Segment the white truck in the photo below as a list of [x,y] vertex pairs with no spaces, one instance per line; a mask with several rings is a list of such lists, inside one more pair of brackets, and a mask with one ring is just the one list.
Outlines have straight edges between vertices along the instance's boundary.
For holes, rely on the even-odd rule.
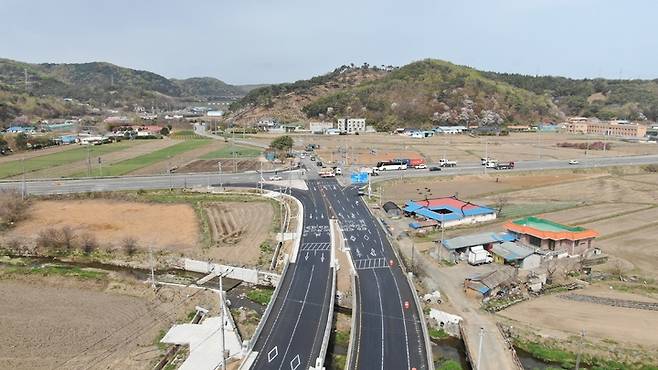
[[498,161],[493,159],[491,159],[487,161],[485,165],[486,168],[493,168],[495,169],[498,165]]
[[379,174],[379,170],[375,167],[364,167],[360,168],[359,172],[363,172],[367,173],[371,176],[378,176]]
[[442,159],[440,159],[439,162],[440,167],[455,167],[457,166],[457,162],[455,161],[448,160],[444,158]]
[[325,178],[331,177],[335,177],[335,174],[333,169],[331,168],[322,168],[318,173],[320,177]]
[[468,263],[475,266],[479,265],[493,262],[493,258],[491,256],[488,251],[487,251],[481,246],[477,246],[471,247],[468,253]]

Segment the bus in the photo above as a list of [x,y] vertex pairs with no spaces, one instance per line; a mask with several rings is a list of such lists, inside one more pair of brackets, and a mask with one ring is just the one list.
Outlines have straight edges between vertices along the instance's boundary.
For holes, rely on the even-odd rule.
[[379,171],[403,170],[407,170],[407,164],[401,161],[381,161],[383,162],[378,162],[376,167],[375,168]]

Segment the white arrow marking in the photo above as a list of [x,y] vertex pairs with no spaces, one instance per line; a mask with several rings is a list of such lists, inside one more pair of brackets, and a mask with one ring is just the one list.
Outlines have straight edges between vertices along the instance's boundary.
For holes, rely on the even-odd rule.
[[278,346],[274,346],[268,353],[268,363],[273,361],[278,355]]
[[321,262],[324,262],[325,257],[324,259],[324,253],[322,253],[321,256]]
[[305,260],[307,261],[309,257],[309,252],[307,252],[305,256]]
[[376,256],[376,254],[375,250],[371,248],[371,252],[369,253],[373,256]]
[[311,214],[313,213],[309,214],[309,219],[312,219],[313,218],[313,214]]
[[350,240],[354,241],[352,242],[356,241],[356,239],[354,235],[352,235],[351,237],[350,235]]
[[359,249],[357,247],[356,252],[357,256],[360,258],[362,255]]

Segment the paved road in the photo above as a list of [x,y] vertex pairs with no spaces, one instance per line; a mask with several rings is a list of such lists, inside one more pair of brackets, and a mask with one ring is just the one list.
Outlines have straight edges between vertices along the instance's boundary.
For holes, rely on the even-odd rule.
[[368,210],[354,187],[343,188],[333,178],[319,181],[310,188],[311,193],[323,193],[329,201],[330,207],[329,214],[335,216],[339,222],[358,274],[357,285],[359,292],[357,305],[354,310],[354,316],[357,321],[355,337],[352,347],[352,362],[349,369],[428,369],[426,348],[420,320],[419,307],[415,306],[412,290],[401,268],[394,252],[379,224]]
[[[297,261],[290,264],[282,282],[269,317],[254,347],[258,354],[251,369],[268,369],[305,370],[316,365],[316,360],[320,355],[332,292],[332,269],[330,265],[330,241],[329,221],[324,201],[320,193],[303,191],[292,189],[292,195],[301,201],[304,207],[304,226]],[[316,186],[311,179],[307,186],[312,187]]]
[[[225,184],[255,182],[259,181],[260,175],[256,173],[224,174],[220,176],[216,173],[204,173],[202,174],[182,174],[139,176],[132,176],[108,178],[68,179],[56,179],[30,180],[26,181],[26,192],[30,194],[43,194],[106,191],[179,188],[198,186],[207,186],[221,182]],[[595,167],[654,164],[658,164],[658,155],[647,155],[645,156],[636,156],[601,158],[584,160],[578,165],[569,165],[567,161],[548,160],[544,161],[525,161],[517,162],[515,170],[503,170],[499,171],[488,169],[486,173],[502,173],[522,170],[533,171],[560,169],[590,168]],[[425,170],[415,170],[383,172],[380,176],[374,177],[372,181],[380,181],[393,178],[431,176],[442,176],[460,174],[475,174],[484,172],[484,168],[477,163],[465,163],[457,168],[448,168],[438,172],[429,172]],[[15,189],[20,191],[22,187],[21,181],[0,181],[0,189]],[[301,174],[295,173],[292,178],[300,178]],[[316,166],[308,165],[309,169]]]

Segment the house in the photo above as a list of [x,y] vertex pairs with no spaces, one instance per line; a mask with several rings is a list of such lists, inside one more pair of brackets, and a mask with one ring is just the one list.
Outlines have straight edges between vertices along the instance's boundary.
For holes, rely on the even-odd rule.
[[343,118],[337,120],[337,127],[340,131],[350,133],[360,133],[366,131],[366,118]]
[[206,112],[206,116],[209,117],[216,117],[214,118],[222,117],[224,114],[224,112],[220,110],[210,110]]
[[77,136],[75,135],[62,135],[55,139],[58,144],[63,145],[72,144],[76,142],[77,140]]
[[496,219],[496,211],[490,208],[463,201],[453,196],[447,197],[428,199],[417,201],[408,201],[403,209],[406,216],[411,216],[421,221],[428,220],[435,220],[442,228],[468,224],[472,224],[489,221]]
[[515,234],[520,243],[544,250],[562,252],[572,256],[583,255],[589,250],[593,248],[593,241],[600,234],[593,230],[582,227],[568,226],[537,217],[528,217],[513,221],[508,221],[504,226],[509,232]]
[[399,217],[402,215],[402,211],[394,202],[390,201],[384,203],[382,207],[386,213],[389,217]]
[[475,275],[466,278],[464,282],[464,289],[467,296],[479,298],[487,298],[496,295],[501,289],[512,281],[516,276],[516,269],[502,266],[502,267],[487,273]]
[[468,128],[464,126],[439,126],[435,128],[434,129],[435,132],[441,134],[462,134],[463,132],[468,131]]
[[331,122],[310,122],[309,125],[309,129],[312,134],[325,134],[328,130],[333,129],[333,123]]
[[21,133],[30,134],[35,133],[35,131],[34,127],[28,126],[11,126],[5,131],[8,133]]
[[509,125],[508,124],[507,129],[509,132],[531,132],[532,130],[532,128],[530,126],[526,125]]
[[542,259],[541,255],[537,254],[532,248],[526,247],[513,242],[506,242],[492,245],[489,251],[492,255],[495,263],[512,265],[512,266],[517,267],[522,270],[527,270],[539,267],[541,263]]
[[415,131],[411,133],[411,137],[414,138],[425,138],[434,136],[434,131]]
[[516,236],[510,233],[502,233],[486,232],[484,233],[467,235],[443,240],[436,240],[436,242],[440,244],[439,253],[440,258],[453,261],[462,260],[466,258],[466,253],[471,247],[480,246],[484,247],[484,249],[490,250],[492,246],[501,244],[507,242],[511,242],[516,240]]

